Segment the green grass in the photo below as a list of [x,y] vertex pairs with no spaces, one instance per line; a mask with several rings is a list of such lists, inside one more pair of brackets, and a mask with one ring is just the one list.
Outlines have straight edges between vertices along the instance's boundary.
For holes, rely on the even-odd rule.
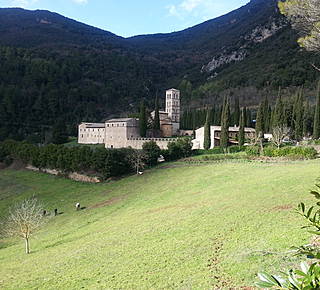
[[[264,270],[271,272],[286,269],[299,262],[299,258],[294,258],[286,252],[294,245],[300,245],[308,241],[308,234],[299,229],[302,219],[292,212],[299,201],[311,202],[312,198],[308,193],[319,174],[319,160],[299,162],[291,162],[275,164],[239,162],[215,163],[198,166],[183,166],[182,162],[149,171],[141,176],[134,176],[106,184],[86,184],[38,173],[6,170],[0,171],[0,215],[4,215],[8,207],[16,201],[35,194],[51,212],[56,207],[64,213],[52,219],[31,241],[31,255],[25,255],[23,241],[12,239],[0,239],[0,288],[7,289],[161,289],[209,289],[217,287],[251,286],[256,280],[256,272]],[[77,201],[88,208],[80,212],[73,210]]]
[[78,138],[76,137],[69,137],[69,141],[68,142],[64,144],[64,146],[69,147],[81,146],[85,147],[89,147],[93,149],[98,148],[104,148],[104,144],[79,144],[78,142]]

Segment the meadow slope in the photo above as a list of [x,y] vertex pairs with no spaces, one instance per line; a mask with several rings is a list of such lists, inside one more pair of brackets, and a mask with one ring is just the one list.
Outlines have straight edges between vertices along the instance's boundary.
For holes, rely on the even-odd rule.
[[[2,219],[9,206],[17,201],[34,194],[46,205],[46,209],[51,211],[57,207],[62,214],[49,220],[47,225],[31,240],[31,255],[25,255],[23,241],[14,239],[0,239],[0,288],[7,289],[146,289],[209,289],[220,287],[251,286],[256,280],[256,273],[262,270],[275,271],[287,268],[300,261],[287,252],[291,246],[307,243],[306,234],[298,228],[302,221],[293,211],[299,201],[312,201],[308,193],[319,176],[319,160],[312,161],[271,164],[254,162],[230,162],[193,166],[181,163],[173,163],[169,166],[148,171],[142,176],[133,176],[105,184],[86,184],[34,172],[6,170],[0,171],[0,215]],[[87,209],[75,212],[74,205],[78,200]]]

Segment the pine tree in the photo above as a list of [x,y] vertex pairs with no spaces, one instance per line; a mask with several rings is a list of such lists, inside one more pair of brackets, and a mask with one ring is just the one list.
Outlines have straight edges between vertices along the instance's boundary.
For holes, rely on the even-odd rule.
[[316,105],[314,118],[313,135],[313,139],[317,140],[318,139],[320,138],[320,81],[319,83],[317,93],[317,100]]
[[238,140],[239,142],[239,146],[243,146],[245,142],[245,109],[244,107],[241,111],[240,117],[240,121],[239,136]]
[[146,137],[147,129],[147,125],[146,110],[145,106],[144,101],[142,101],[140,107],[139,123],[140,135],[142,137]]
[[205,150],[209,150],[211,146],[211,114],[210,109],[207,109],[206,122],[205,121],[204,132],[204,148]]
[[[156,96],[155,103],[155,113],[153,127],[156,130],[160,130],[160,124],[159,109],[159,105],[158,96]],[[185,118],[185,115],[184,116]]]
[[230,116],[230,110],[229,99],[227,98],[225,98],[223,107],[222,111],[221,120],[221,129],[220,146],[224,148],[228,148],[229,136]]

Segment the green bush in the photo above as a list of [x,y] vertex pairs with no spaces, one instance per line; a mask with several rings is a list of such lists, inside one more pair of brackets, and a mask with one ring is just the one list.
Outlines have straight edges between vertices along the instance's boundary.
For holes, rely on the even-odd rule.
[[245,151],[248,156],[259,156],[260,154],[260,150],[259,146],[250,146],[246,147]]
[[282,148],[266,147],[264,150],[264,155],[270,157],[287,157],[291,159],[312,159],[316,158],[317,154],[317,152],[314,148],[310,147],[301,147],[287,146]]
[[[215,147],[212,149],[207,150],[203,150],[201,149],[196,151],[196,155],[202,155],[219,154],[224,154],[226,153],[224,149],[221,147]],[[247,149],[246,148],[245,146],[239,146],[235,145],[227,148],[227,153],[236,153],[243,152]]]
[[192,144],[190,138],[180,138],[176,141],[168,143],[168,150],[166,151],[162,151],[162,155],[164,156],[166,160],[171,160],[171,161],[179,159],[188,157],[192,155]]
[[158,157],[160,156],[161,150],[159,146],[157,145],[155,141],[151,141],[149,142],[145,142],[142,149],[146,157],[146,162],[149,166],[153,166],[157,164],[158,162]]

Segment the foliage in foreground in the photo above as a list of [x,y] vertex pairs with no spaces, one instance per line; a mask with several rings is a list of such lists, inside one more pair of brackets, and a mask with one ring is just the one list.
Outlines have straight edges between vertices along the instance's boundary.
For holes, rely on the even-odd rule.
[[[284,289],[320,289],[320,249],[319,245],[320,227],[320,202],[318,202],[313,206],[308,209],[304,203],[300,203],[297,210],[298,214],[305,218],[307,224],[301,228],[308,228],[309,232],[317,236],[309,245],[307,245],[297,248],[297,253],[301,255],[306,255],[306,257],[312,261],[310,263],[302,262],[300,266],[301,269],[291,269],[286,273],[282,273],[278,275],[272,275],[265,273],[259,273],[258,276],[260,280],[256,285],[261,288]],[[320,185],[316,185],[317,189],[310,192],[320,201]]]

